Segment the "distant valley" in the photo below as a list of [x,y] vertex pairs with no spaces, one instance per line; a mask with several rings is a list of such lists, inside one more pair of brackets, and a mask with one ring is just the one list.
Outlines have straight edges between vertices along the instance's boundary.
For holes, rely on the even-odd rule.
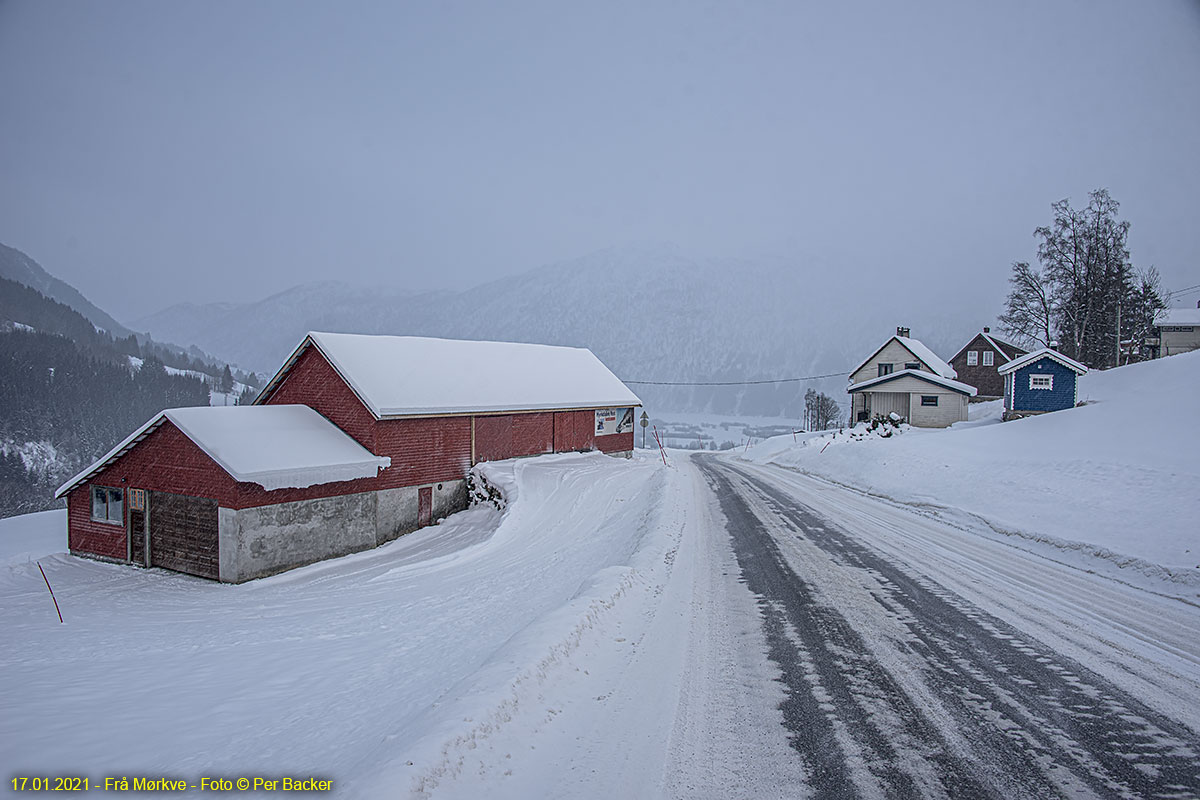
[[[625,380],[673,382],[737,381],[843,372],[854,366],[899,325],[907,325],[934,350],[948,356],[989,319],[941,302],[919,286],[850,286],[823,265],[783,260],[704,259],[691,257],[668,245],[642,245],[608,250],[464,290],[413,294],[385,287],[359,288],[333,282],[302,285],[256,302],[176,306],[132,322],[132,327],[167,340],[188,342],[244,368],[270,375],[309,330],[320,330],[520,341],[588,347]],[[651,409],[765,416],[797,416],[808,385],[841,397],[846,379],[834,378],[816,382],[723,387],[633,386]]]

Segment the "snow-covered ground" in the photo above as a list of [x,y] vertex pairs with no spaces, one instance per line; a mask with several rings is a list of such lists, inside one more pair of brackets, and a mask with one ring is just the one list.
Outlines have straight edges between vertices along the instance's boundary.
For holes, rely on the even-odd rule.
[[905,429],[899,435],[854,441],[847,433],[809,436],[799,443],[784,435],[750,447],[742,457],[753,462],[780,465],[847,485],[994,533],[1022,539],[1031,547],[1053,547],[1061,556],[1120,577],[1193,597],[1200,593],[1200,389],[1200,351],[1082,376],[1078,394],[1082,407],[1007,423],[999,423],[999,401],[972,406],[972,419],[946,430]]
[[[176,776],[329,776],[342,797],[803,797],[805,764],[790,747],[778,704],[786,697],[762,627],[762,610],[741,579],[721,508],[685,452],[640,453],[630,460],[591,455],[560,455],[483,465],[483,472],[510,500],[503,512],[483,504],[382,547],[237,586],[68,556],[62,510],[0,521],[0,743],[9,775]],[[861,540],[1168,712],[1173,699],[1200,696],[1193,645],[1159,634],[1162,623],[1192,629],[1197,588],[1197,400],[1200,353],[1088,376],[1080,390],[1083,408],[1011,423],[997,423],[995,406],[973,406],[971,420],[947,431],[911,431],[859,441],[823,434],[788,435],[723,456],[765,462],[754,469],[840,524],[876,526]],[[35,558],[44,567],[66,620],[60,625]],[[1049,591],[1061,583],[1069,600]]]
[[[799,781],[776,707],[783,695],[767,658],[754,599],[740,583],[730,549],[687,465],[664,467],[655,453],[624,460],[595,454],[552,456],[484,466],[488,479],[510,494],[505,512],[481,505],[379,548],[236,586],[65,555],[63,511],[0,520],[0,677],[0,736],[8,772],[25,775],[283,776],[332,776],[339,797],[723,795],[729,786],[765,797]],[[40,558],[67,621],[60,625],[34,558]],[[738,753],[771,759],[778,765],[765,771]]]

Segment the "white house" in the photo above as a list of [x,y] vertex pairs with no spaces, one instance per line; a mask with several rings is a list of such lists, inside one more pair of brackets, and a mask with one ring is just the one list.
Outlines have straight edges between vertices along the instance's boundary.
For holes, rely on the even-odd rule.
[[1162,357],[1200,349],[1200,300],[1195,308],[1181,308],[1167,309],[1160,312],[1155,319],[1156,337],[1148,340],[1155,357]]
[[850,374],[850,384],[847,390],[852,399],[851,420],[861,421],[894,413],[917,427],[947,427],[955,422],[967,420],[968,399],[976,394],[976,388],[958,381],[956,371],[919,341],[910,337],[908,328],[897,328],[897,334],[893,336]]

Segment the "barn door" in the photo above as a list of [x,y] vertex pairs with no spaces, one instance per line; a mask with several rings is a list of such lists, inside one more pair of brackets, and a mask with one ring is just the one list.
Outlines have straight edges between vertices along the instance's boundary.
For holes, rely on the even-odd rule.
[[219,578],[219,562],[218,505],[215,500],[158,492],[152,492],[149,499],[150,519],[150,564],[185,573],[215,579]]
[[432,513],[432,487],[424,487],[419,489],[418,494],[418,527],[424,527],[430,525]]
[[129,515],[129,531],[131,546],[130,557],[131,563],[146,567],[145,529],[145,512],[130,510]]
[[146,539],[147,535],[146,504],[146,490],[132,488],[127,491],[129,551],[129,558],[131,563],[143,566],[148,566]]

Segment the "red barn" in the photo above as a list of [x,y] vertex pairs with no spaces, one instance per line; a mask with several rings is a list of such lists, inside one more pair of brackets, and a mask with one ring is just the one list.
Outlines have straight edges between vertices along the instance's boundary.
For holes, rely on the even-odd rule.
[[589,350],[555,346],[310,332],[251,406],[163,411],[101,459],[60,488],[56,496],[68,498],[68,540],[72,553],[177,570],[229,582],[239,582],[381,544],[466,506],[468,469],[477,462],[546,453],[591,450],[624,455],[632,452],[634,409],[641,402]]

